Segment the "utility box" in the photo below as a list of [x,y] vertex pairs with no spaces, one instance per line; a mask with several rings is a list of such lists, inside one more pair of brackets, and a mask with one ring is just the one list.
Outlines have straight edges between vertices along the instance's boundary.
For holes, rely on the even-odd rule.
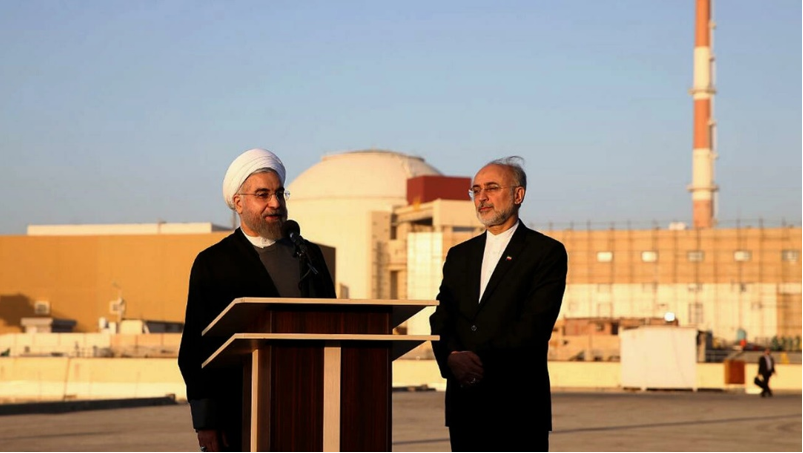
[[621,384],[623,388],[652,389],[687,389],[696,390],[697,329],[672,326],[642,326],[637,328],[620,331],[621,363]]

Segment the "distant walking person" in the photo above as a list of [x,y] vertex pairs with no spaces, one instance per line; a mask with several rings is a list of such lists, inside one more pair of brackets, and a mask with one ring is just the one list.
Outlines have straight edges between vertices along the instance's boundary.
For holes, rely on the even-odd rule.
[[449,430],[452,451],[547,451],[552,427],[551,394],[547,363],[548,343],[561,306],[567,275],[567,252],[560,242],[528,228],[519,219],[519,210],[524,200],[527,182],[519,157],[494,160],[478,171],[469,191],[474,201],[477,216],[487,229],[485,233],[451,248],[446,256],[436,310],[430,318],[432,333],[440,336],[433,349],[441,374],[447,381],[445,400],[445,422]]
[[276,155],[264,149],[252,149],[238,156],[228,168],[222,185],[225,203],[239,215],[241,226],[230,235],[198,254],[191,269],[185,323],[178,356],[178,363],[185,382],[193,423],[201,452],[228,451],[242,451],[243,371],[240,365],[203,369],[202,364],[227,338],[203,336],[202,331],[237,297],[274,297],[335,298],[334,285],[320,249],[317,245],[305,241],[307,258],[319,272],[315,274],[308,272],[304,262],[294,251],[294,244],[283,235],[282,227],[287,221],[287,213],[284,165]]
[[762,387],[761,397],[774,396],[770,388],[769,384],[771,376],[776,373],[774,360],[770,353],[770,349],[766,348],[763,355],[758,359],[758,372],[762,378],[762,382],[761,389]]

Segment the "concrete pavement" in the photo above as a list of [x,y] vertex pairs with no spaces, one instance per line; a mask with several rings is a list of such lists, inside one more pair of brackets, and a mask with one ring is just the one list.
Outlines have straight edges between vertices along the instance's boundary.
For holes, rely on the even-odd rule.
[[[699,392],[616,392],[594,393],[554,392],[554,431],[550,438],[551,451],[801,451],[801,394],[785,394],[763,399],[754,395]],[[0,417],[0,451],[198,451],[195,436],[190,428],[189,409],[186,404],[167,406],[83,411],[55,414],[8,415]],[[394,392],[393,397],[393,451],[449,451],[448,433],[443,424],[443,392],[426,391],[422,392]]]

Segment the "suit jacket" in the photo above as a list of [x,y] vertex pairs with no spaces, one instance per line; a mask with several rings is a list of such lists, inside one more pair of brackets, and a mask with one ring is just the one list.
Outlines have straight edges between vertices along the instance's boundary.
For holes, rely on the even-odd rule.
[[[223,240],[201,252],[196,258],[191,270],[184,328],[179,351],[178,362],[186,387],[195,429],[222,429],[234,433],[234,439],[239,440],[242,411],[243,374],[240,366],[210,369],[202,369],[201,364],[228,338],[201,336],[201,331],[235,299],[241,297],[280,297],[276,287],[261,261],[257,252],[241,230],[237,230]],[[312,243],[307,242],[309,257],[319,274],[307,273],[305,263],[300,262],[302,279],[300,283],[302,297],[327,298],[336,298],[333,282],[319,247]]]
[[[433,343],[433,350],[442,375],[447,380],[446,401],[446,424],[450,426],[479,422],[498,423],[517,422],[536,429],[551,430],[551,400],[547,361],[548,343],[559,312],[565,288],[567,271],[567,253],[562,243],[519,224],[491,277],[480,302],[479,298],[481,269],[487,233],[450,248],[443,269],[443,279],[438,296],[439,304],[430,320],[433,335],[440,335],[440,340]],[[447,358],[451,351],[475,351],[483,362],[484,376],[480,384],[467,388],[460,387],[447,364]]]
[[774,359],[770,356],[768,356],[772,366],[771,368],[768,368],[766,362],[765,355],[762,355],[758,361],[758,373],[765,377],[770,375],[775,372]]

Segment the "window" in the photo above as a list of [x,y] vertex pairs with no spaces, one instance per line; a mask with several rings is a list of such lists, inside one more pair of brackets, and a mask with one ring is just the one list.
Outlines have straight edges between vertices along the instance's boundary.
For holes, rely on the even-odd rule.
[[643,251],[641,254],[641,258],[643,262],[649,262],[647,263],[656,262],[658,258],[658,254],[657,251]]
[[734,252],[734,260],[739,262],[743,262],[750,261],[751,259],[751,252],[746,250],[738,250]]
[[783,250],[781,254],[781,258],[783,262],[790,262],[795,263],[798,261],[799,257],[799,251],[795,250]]
[[697,324],[701,324],[703,321],[703,308],[702,304],[698,303],[689,304],[689,323],[693,325]]
[[599,251],[601,252],[597,252],[597,261],[600,262],[611,262],[613,258],[613,252],[609,251]]
[[390,293],[389,298],[394,300],[399,298],[399,290],[400,271],[390,271]]
[[49,315],[50,313],[50,305],[49,301],[36,301],[34,304],[34,313],[37,315]]
[[703,286],[703,284],[699,283],[690,283],[688,286],[688,291],[693,293],[702,292]]
[[[608,318],[612,317],[612,303],[598,303],[597,306],[597,316],[600,317]],[[601,324],[597,325],[601,327]]]
[[608,294],[611,293],[612,287],[612,285],[608,283],[602,283],[597,285],[597,292],[600,293],[604,293]]
[[704,252],[700,250],[692,250],[687,252],[687,257],[689,262],[702,262],[704,259]]

